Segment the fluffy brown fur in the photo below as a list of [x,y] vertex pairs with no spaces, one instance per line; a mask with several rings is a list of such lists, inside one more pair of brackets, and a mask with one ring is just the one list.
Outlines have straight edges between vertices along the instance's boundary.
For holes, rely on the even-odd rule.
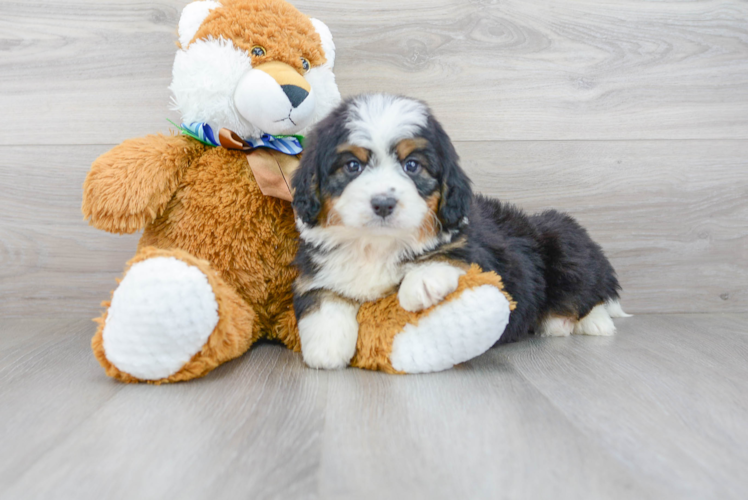
[[[96,161],[84,184],[84,213],[94,226],[113,232],[133,232],[146,226],[138,248],[179,249],[196,258],[210,263],[211,267],[258,315],[251,335],[255,336],[261,331],[273,331],[281,316],[291,310],[291,285],[297,274],[291,265],[297,249],[297,236],[290,202],[262,195],[242,152],[201,146],[196,140],[183,137],[150,136],[144,139],[129,140],[104,155]],[[288,339],[288,332],[278,332],[277,338]],[[162,161],[156,161],[157,152],[164,152]],[[155,179],[154,186],[149,186],[146,179]],[[133,158],[140,153],[144,158],[139,161]]]
[[205,151],[205,146],[183,136],[164,136],[159,134],[130,140],[99,157],[93,164],[84,184],[83,213],[94,227],[117,234],[130,234],[142,229],[163,212],[180,182],[183,173],[191,163]]
[[312,67],[320,66],[326,62],[320,38],[310,20],[288,3],[275,0],[224,0],[221,2],[224,7],[221,12],[212,12],[197,32],[192,41],[209,37],[231,39],[235,45],[250,54],[254,46],[262,46],[266,51],[266,55],[261,57],[252,56],[253,67],[269,61],[281,61],[303,72],[301,57],[307,59]]

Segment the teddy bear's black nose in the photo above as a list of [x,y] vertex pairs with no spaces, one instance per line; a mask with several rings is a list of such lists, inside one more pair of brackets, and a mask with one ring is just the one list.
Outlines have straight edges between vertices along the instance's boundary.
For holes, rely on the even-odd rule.
[[281,87],[284,92],[287,96],[294,109],[296,108],[308,97],[309,93],[302,88],[295,85],[282,85]]

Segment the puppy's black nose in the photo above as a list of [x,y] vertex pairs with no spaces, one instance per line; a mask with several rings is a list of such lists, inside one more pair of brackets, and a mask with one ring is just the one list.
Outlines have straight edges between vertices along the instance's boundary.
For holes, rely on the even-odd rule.
[[380,217],[384,218],[392,214],[397,204],[398,199],[391,197],[381,196],[377,196],[372,199],[371,204],[374,212]]
[[293,108],[297,108],[308,97],[309,93],[302,88],[295,85],[282,85],[281,88],[288,98],[293,107]]

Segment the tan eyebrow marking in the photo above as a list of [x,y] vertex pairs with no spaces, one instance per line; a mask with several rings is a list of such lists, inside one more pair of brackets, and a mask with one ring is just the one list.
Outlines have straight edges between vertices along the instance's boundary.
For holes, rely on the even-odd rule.
[[363,163],[368,163],[370,155],[370,152],[366,149],[359,146],[348,144],[339,145],[336,151],[338,154],[346,152],[350,152],[355,156]]
[[412,152],[418,149],[422,149],[427,147],[429,143],[426,139],[422,138],[414,138],[410,139],[405,139],[399,142],[396,147],[398,158],[401,161],[408,157]]

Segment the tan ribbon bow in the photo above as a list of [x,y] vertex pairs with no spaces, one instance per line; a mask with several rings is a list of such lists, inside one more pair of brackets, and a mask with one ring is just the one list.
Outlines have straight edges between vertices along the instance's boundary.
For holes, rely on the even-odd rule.
[[258,148],[254,149],[237,134],[223,127],[219,132],[219,141],[222,147],[227,149],[245,151],[250,168],[261,191],[264,195],[288,201],[294,201],[291,187],[291,181],[293,174],[298,168],[300,164],[300,155],[288,155],[268,148]]

